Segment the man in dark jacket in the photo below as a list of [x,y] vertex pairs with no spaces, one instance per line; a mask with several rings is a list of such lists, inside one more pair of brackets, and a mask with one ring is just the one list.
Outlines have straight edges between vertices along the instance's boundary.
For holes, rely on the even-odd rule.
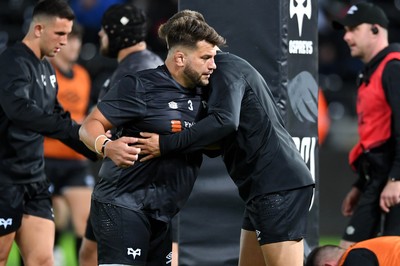
[[32,21],[28,32],[22,41],[4,51],[0,56],[0,212],[0,265],[5,265],[14,239],[26,264],[33,265],[53,265],[54,226],[52,209],[48,182],[44,173],[43,142],[45,136],[59,139],[71,147],[94,159],[98,157],[79,141],[78,133],[79,127],[62,108],[56,98],[58,88],[55,73],[49,62],[45,57],[54,57],[67,42],[67,36],[70,32],[73,24],[74,14],[65,1],[57,0],[45,0],[39,2],[34,8]]

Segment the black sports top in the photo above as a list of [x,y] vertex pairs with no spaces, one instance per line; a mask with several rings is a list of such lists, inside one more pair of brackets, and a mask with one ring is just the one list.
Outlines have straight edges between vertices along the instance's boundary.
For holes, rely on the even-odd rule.
[[[155,69],[141,71],[134,75],[127,75],[114,85],[98,105],[100,112],[117,128],[119,136],[137,136],[140,131],[153,132],[160,134],[170,134],[191,127],[196,121],[200,119],[203,108],[201,90],[197,88],[190,90],[179,85],[171,76],[166,67],[163,65]],[[132,166],[128,168],[117,167],[110,159],[105,158],[99,173],[100,180],[95,187],[93,194],[94,199],[101,202],[109,203],[130,209],[144,212],[156,219],[168,222],[171,217],[176,214],[189,197],[202,160],[201,152],[187,154],[174,153],[167,157],[162,157],[142,163],[138,161]]]

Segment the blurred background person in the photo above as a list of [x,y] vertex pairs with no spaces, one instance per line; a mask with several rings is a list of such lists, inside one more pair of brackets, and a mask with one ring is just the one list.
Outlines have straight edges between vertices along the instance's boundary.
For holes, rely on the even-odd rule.
[[[147,16],[143,10],[131,4],[117,4],[110,7],[104,14],[102,18],[102,26],[99,32],[100,42],[100,53],[104,56],[117,59],[118,63],[118,67],[113,73],[105,82],[99,94],[99,102],[111,86],[120,80],[125,74],[132,73],[142,70],[156,67],[164,63],[162,59],[153,52],[147,49],[146,39],[148,32],[148,20]],[[88,223],[88,227],[83,241],[79,259],[81,266],[97,265],[97,247],[90,223]]]
[[336,245],[325,245],[315,248],[310,254],[307,259],[305,266],[378,266],[395,266],[399,265],[400,257],[400,237],[396,236],[387,236],[383,237],[378,237],[359,242],[346,249]]
[[400,45],[396,43],[389,44],[388,37],[388,27],[389,21],[383,10],[374,4],[362,2],[354,5],[349,8],[346,15],[333,21],[333,25],[337,28],[346,30],[343,38],[350,49],[351,56],[359,59],[363,62],[364,66],[358,77],[358,86],[356,107],[358,119],[358,128],[359,140],[349,153],[349,165],[357,172],[359,177],[343,200],[342,211],[343,215],[350,216],[350,220],[343,235],[340,247],[347,248],[356,242],[382,235],[400,235],[400,112],[399,108],[400,100]]
[[[76,257],[78,259],[78,253],[85,230],[87,220],[90,208],[90,200],[93,186],[95,181],[90,168],[91,164],[85,157],[70,148],[58,140],[46,137],[44,143],[45,167],[46,174],[51,183],[50,189],[52,193],[52,199],[56,229],[55,242],[55,261],[56,265],[60,265],[61,256],[62,249],[58,247],[58,241],[61,233],[69,228],[71,219],[75,237]],[[75,121],[81,123],[87,114],[91,87],[91,81],[88,71],[82,66],[77,64],[82,44],[83,29],[75,20],[71,32],[68,36],[68,44],[50,61],[55,69],[59,88],[57,96],[59,102]]]

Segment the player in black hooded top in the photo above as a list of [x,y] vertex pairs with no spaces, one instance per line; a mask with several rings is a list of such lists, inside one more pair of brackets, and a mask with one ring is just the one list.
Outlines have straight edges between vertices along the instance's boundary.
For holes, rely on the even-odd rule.
[[[117,58],[118,66],[110,78],[106,80],[99,94],[99,101],[103,97],[113,84],[127,74],[131,74],[146,69],[155,68],[164,63],[162,59],[152,51],[148,49],[145,41],[148,30],[148,20],[146,15],[143,10],[131,4],[116,4],[107,9],[102,18],[102,27],[99,33],[100,41],[100,51],[102,55],[113,58]],[[126,19],[122,24],[123,19]]]
[[[224,43],[224,39],[205,23],[195,20],[184,20],[172,25],[167,22],[165,25],[176,34],[169,40],[169,51],[165,64],[155,69],[146,70],[124,77],[114,85],[84,122],[80,131],[81,138],[88,147],[105,156],[99,175],[100,179],[94,189],[90,217],[98,247],[98,264],[149,265],[164,265],[170,262],[172,245],[170,237],[169,226],[170,219],[176,214],[188,198],[201,163],[201,153],[185,154],[178,154],[143,163],[137,162],[138,149],[133,146],[140,131],[149,130],[164,134],[169,134],[189,128],[200,118],[203,107],[200,86],[207,85],[211,73],[215,69],[214,58],[216,51],[216,46]],[[112,127],[118,127],[118,139],[110,140],[103,134]]]
[[59,139],[68,145],[94,159],[98,156],[89,150],[79,140],[78,134],[79,126],[71,120],[69,113],[65,112],[56,99],[58,87],[54,70],[45,57],[54,57],[67,42],[67,35],[71,32],[74,16],[72,11],[65,1],[53,0],[45,0],[39,2],[34,8],[32,21],[28,32],[22,41],[7,49],[0,56],[0,211],[0,265],[5,265],[14,239],[15,239],[24,260],[28,265],[53,265],[54,226],[49,187],[44,170],[43,146],[44,136],[48,136]]
[[[285,127],[270,90],[262,75],[246,61],[239,57],[229,53],[218,52],[215,58],[217,68],[210,78],[210,97],[208,101],[208,116],[186,131],[170,135],[161,135],[146,133],[141,135],[150,138],[137,141],[145,145],[138,145],[144,154],[149,154],[143,161],[161,155],[169,156],[178,152],[185,153],[203,149],[216,142],[220,145],[223,159],[229,174],[238,187],[240,195],[247,205],[242,229],[239,265],[303,265],[303,239],[306,234],[307,216],[312,197],[314,182],[310,172]],[[189,11],[189,16],[196,16],[200,21],[205,20],[198,12]],[[184,17],[185,11],[181,11]]]
[[[104,56],[116,58],[118,62],[118,66],[113,73],[110,78],[105,81],[98,96],[95,101],[99,102],[115,83],[128,74],[132,74],[142,70],[154,68],[164,64],[163,60],[153,52],[148,49],[145,41],[148,30],[148,19],[143,10],[131,4],[126,3],[124,4],[116,4],[109,7],[102,17],[102,27],[99,32],[100,42],[100,53]],[[84,266],[93,265],[97,265],[97,246],[90,221],[88,221],[86,231],[80,248],[79,261],[79,265]]]

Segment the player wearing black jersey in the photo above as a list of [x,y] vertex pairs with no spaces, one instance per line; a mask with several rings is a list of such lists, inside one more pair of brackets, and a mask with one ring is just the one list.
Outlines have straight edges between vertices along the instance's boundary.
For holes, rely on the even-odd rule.
[[[111,87],[123,77],[128,74],[135,73],[142,70],[158,67],[164,63],[160,57],[148,49],[145,40],[148,30],[147,24],[148,22],[147,17],[143,10],[131,4],[117,4],[108,8],[102,18],[102,27],[99,32],[100,42],[100,51],[102,55],[107,57],[116,58],[118,62],[118,66],[110,78],[106,80],[99,94],[99,101],[109,91]],[[97,265],[97,246],[90,222],[88,220],[87,228],[82,243],[79,256],[79,266],[93,266]]]
[[[147,17],[143,10],[131,4],[117,4],[110,7],[103,16],[102,21],[102,27],[99,33],[100,41],[100,51],[102,55],[113,58],[117,58],[118,66],[112,75],[104,84],[99,96],[100,100],[115,82],[119,80],[125,75],[135,73],[141,70],[155,68],[163,64],[162,59],[153,52],[148,49],[145,40],[148,30],[148,25]],[[124,18],[128,21],[122,24]]]
[[54,226],[49,187],[44,170],[43,147],[44,135],[59,139],[75,149],[93,158],[98,158],[96,154],[87,149],[79,139],[78,133],[79,127],[62,108],[56,99],[57,87],[55,72],[45,57],[54,57],[67,42],[67,36],[70,32],[73,24],[74,13],[64,0],[46,0],[38,2],[34,9],[32,21],[26,35],[22,41],[4,51],[0,56],[0,137],[0,265],[5,265],[14,239],[24,260],[27,265],[53,265]]
[[[208,103],[208,116],[189,129],[177,134],[161,135],[146,133],[142,134],[146,139],[138,140],[142,145],[138,145],[144,154],[150,154],[141,161],[156,157],[161,154],[168,157],[180,151],[184,154],[202,149],[213,143],[219,142],[224,162],[231,177],[238,187],[240,195],[246,204],[246,208],[241,237],[239,265],[289,265],[298,266],[303,265],[303,239],[306,234],[307,215],[313,192],[314,181],[307,167],[285,127],[268,86],[262,76],[247,62],[241,58],[229,53],[218,52],[215,57],[216,69],[210,79],[210,97]],[[182,17],[176,16],[177,22],[185,17],[197,16],[199,20],[203,21],[201,14],[185,15],[185,11],[181,11]],[[164,36],[168,41],[170,32],[165,31]]]
[[[169,29],[173,33],[168,40],[169,50],[165,64],[155,69],[141,71],[136,74],[127,75],[114,85],[84,122],[80,131],[81,138],[88,147],[105,156],[99,175],[100,180],[96,185],[92,196],[91,221],[98,246],[98,254],[99,264],[148,265],[164,265],[171,260],[171,242],[169,228],[169,221],[176,214],[186,201],[191,191],[201,163],[201,153],[177,154],[144,163],[136,162],[139,149],[133,147],[141,130],[152,131],[162,134],[169,134],[189,128],[201,117],[203,107],[201,86],[207,85],[209,77],[215,68],[214,57],[218,46],[224,44],[224,39],[205,23],[194,19],[190,19],[173,25]],[[119,138],[115,140],[109,139],[103,134],[112,127],[116,126]]]

